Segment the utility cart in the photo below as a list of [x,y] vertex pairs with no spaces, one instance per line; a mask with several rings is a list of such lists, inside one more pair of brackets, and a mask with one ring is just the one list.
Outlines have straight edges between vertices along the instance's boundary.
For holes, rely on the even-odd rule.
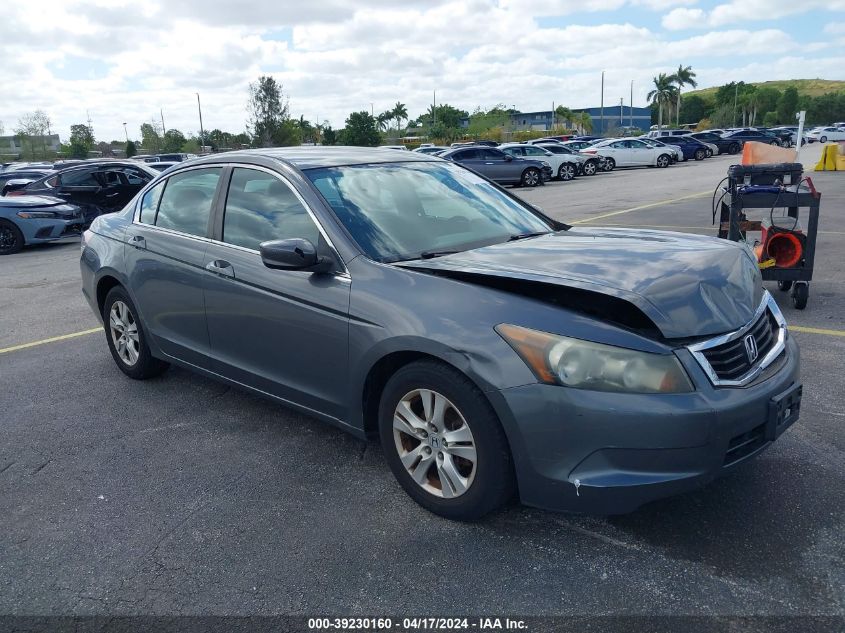
[[[807,304],[813,271],[821,194],[816,191],[810,178],[803,178],[803,166],[798,163],[763,165],[733,165],[728,169],[727,185],[721,188],[722,194],[718,202],[720,218],[718,237],[738,241],[748,242],[747,233],[761,231],[761,240],[754,245],[763,279],[777,281],[779,290],[790,291],[795,308],[804,309]],[[714,221],[717,210],[715,203],[713,209]],[[802,215],[807,226],[802,226]],[[718,187],[713,200],[719,192]]]

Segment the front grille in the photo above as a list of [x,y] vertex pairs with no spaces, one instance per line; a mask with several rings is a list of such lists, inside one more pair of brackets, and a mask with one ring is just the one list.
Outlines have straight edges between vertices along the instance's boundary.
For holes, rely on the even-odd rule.
[[729,444],[728,449],[724,457],[723,466],[728,466],[741,460],[754,452],[766,443],[765,436],[765,424],[761,424],[747,432],[732,438]]
[[[701,352],[720,380],[737,380],[746,374],[763,359],[776,343],[779,326],[770,310],[766,309],[748,331],[738,338],[718,346],[706,349]],[[745,339],[747,335],[753,336],[756,343],[758,353],[754,363],[750,362],[746,350]]]

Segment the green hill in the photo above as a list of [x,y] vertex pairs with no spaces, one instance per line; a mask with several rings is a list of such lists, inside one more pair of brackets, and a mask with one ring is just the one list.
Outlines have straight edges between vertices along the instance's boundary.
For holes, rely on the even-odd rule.
[[[791,80],[779,80],[753,83],[749,84],[759,88],[766,87],[776,89],[782,91],[789,87],[796,87],[800,96],[818,97],[828,93],[845,92],[845,81],[818,79],[795,79]],[[705,99],[712,100],[719,87],[715,86],[687,92],[684,92],[684,96],[696,95]]]

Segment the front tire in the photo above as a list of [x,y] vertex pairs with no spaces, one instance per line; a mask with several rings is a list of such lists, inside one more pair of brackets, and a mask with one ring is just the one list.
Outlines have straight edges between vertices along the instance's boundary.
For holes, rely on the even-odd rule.
[[662,154],[658,156],[656,162],[656,166],[660,168],[664,168],[668,167],[671,161],[670,157],[666,154]]
[[736,154],[741,150],[741,146],[737,143],[733,143],[729,146],[728,151],[728,153],[732,155]]
[[14,223],[0,218],[0,255],[7,255],[17,253],[21,251],[25,243],[23,235],[19,228]]
[[593,160],[589,160],[584,163],[582,168],[584,175],[588,176],[592,176],[596,174],[598,170],[598,166],[597,161]]
[[576,171],[575,166],[570,163],[562,163],[559,168],[558,172],[558,176],[559,180],[563,181],[567,181],[572,180],[575,176]]
[[438,515],[455,520],[475,520],[502,506],[511,499],[515,490],[512,460],[504,432],[491,406],[482,393],[467,377],[450,366],[434,361],[417,361],[401,368],[390,378],[384,389],[379,406],[379,434],[385,456],[392,471],[402,487],[419,505]]
[[525,187],[534,187],[540,184],[543,179],[539,170],[529,166],[522,174],[521,181],[521,185]]
[[103,320],[109,348],[113,358],[121,371],[131,378],[138,380],[142,380],[158,376],[168,368],[169,364],[152,356],[147,342],[144,330],[137,316],[138,312],[125,289],[117,285],[106,296],[103,309]]
[[707,156],[707,151],[703,149],[697,149],[695,152],[694,157],[696,161],[700,161],[705,159]]

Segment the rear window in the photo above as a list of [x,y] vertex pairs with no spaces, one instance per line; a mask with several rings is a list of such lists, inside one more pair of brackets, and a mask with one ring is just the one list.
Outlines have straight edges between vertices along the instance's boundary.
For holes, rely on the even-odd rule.
[[93,171],[87,171],[83,170],[79,171],[66,173],[60,173],[58,176],[58,181],[61,186],[99,186],[100,184],[96,178]]

